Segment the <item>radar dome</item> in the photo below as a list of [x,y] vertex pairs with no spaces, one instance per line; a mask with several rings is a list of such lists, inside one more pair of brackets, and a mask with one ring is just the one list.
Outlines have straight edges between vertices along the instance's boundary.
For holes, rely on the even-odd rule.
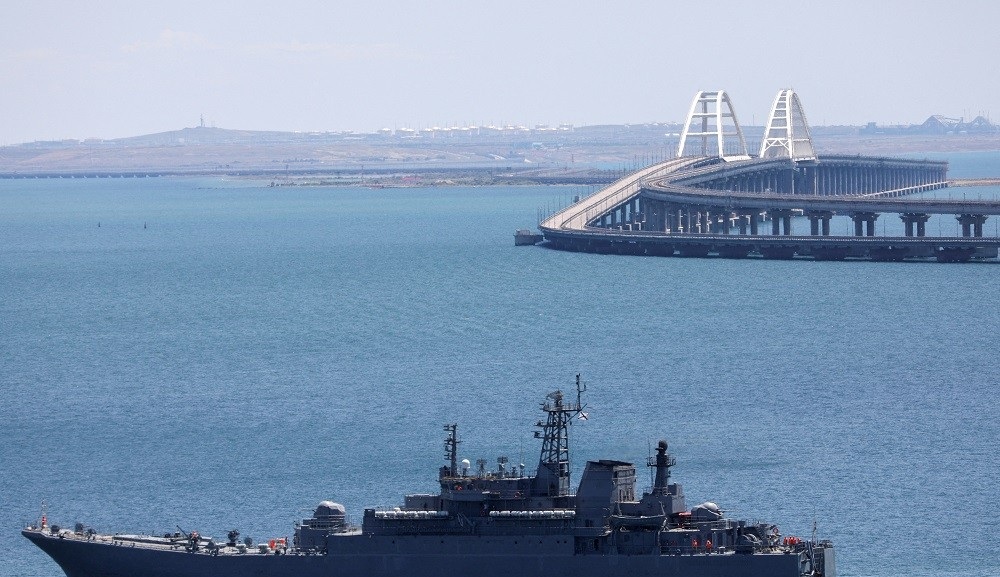
[[717,520],[722,517],[722,512],[718,505],[712,502],[704,502],[704,503],[697,505],[691,509],[692,518],[698,521],[712,521]]
[[346,510],[343,505],[327,500],[320,502],[313,515],[317,518],[335,516],[342,516],[346,515]]

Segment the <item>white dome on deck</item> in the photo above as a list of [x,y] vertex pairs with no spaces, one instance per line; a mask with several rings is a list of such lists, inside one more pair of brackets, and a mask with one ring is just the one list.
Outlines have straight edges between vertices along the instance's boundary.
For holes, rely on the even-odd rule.
[[314,513],[314,517],[343,516],[346,514],[346,510],[343,505],[327,500],[323,500],[317,507]]

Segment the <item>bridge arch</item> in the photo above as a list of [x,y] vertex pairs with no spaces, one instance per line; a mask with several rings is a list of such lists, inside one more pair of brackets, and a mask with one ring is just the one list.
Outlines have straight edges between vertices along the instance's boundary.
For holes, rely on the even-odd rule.
[[772,105],[760,150],[759,157],[763,159],[778,158],[789,158],[796,161],[815,160],[816,156],[807,120],[798,95],[791,89],[780,90]]
[[[749,155],[745,139],[731,101],[726,91],[701,91],[696,94],[690,107],[678,147],[678,156],[711,156],[730,159],[736,158],[747,159]],[[737,137],[738,143],[734,154],[727,154],[726,137]],[[685,151],[689,146],[688,139],[693,141],[690,146],[691,150]]]

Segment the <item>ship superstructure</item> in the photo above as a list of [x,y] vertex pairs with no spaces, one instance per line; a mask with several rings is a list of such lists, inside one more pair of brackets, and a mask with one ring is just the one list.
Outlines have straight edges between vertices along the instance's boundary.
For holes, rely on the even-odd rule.
[[502,456],[488,469],[486,460],[458,461],[458,425],[445,425],[445,463],[438,471],[438,493],[405,495],[402,505],[389,509],[365,509],[360,526],[349,524],[344,506],[330,501],[320,502],[312,517],[297,523],[292,543],[238,541],[239,532],[230,530],[226,544],[192,534],[174,534],[161,537],[99,534],[79,526],[71,531],[42,523],[22,533],[53,557],[70,577],[234,577],[266,574],[281,577],[432,577],[472,563],[478,576],[536,575],[690,577],[834,576],[834,551],[832,543],[783,535],[774,524],[728,519],[717,505],[708,501],[688,509],[682,487],[670,479],[675,460],[662,440],[646,463],[655,473],[652,487],[639,496],[636,491],[636,468],[632,462],[604,459],[587,462],[575,494],[571,490],[569,434],[572,421],[587,417],[581,399],[585,388],[577,375],[575,399],[569,399],[559,390],[547,395],[541,407],[546,419],[538,421],[536,435],[542,444],[537,468],[532,475]]

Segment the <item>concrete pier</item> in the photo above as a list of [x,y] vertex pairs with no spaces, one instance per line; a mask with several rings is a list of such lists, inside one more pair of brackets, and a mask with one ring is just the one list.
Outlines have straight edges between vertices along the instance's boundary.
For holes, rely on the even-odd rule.
[[866,236],[870,237],[875,236],[875,222],[878,218],[879,214],[872,212],[855,212],[850,215],[854,223],[854,231],[855,236]]
[[926,230],[925,225],[928,220],[930,215],[921,213],[904,213],[899,215],[904,224],[905,236],[910,237],[914,236],[914,225],[916,228],[916,236],[921,237],[926,236]]
[[832,211],[808,211],[806,215],[810,221],[810,234],[814,236],[820,235],[825,236],[830,236],[830,221],[834,214]]
[[978,237],[983,237],[983,226],[987,218],[986,214],[962,214],[955,216],[962,228],[962,236],[967,237],[971,236]]

